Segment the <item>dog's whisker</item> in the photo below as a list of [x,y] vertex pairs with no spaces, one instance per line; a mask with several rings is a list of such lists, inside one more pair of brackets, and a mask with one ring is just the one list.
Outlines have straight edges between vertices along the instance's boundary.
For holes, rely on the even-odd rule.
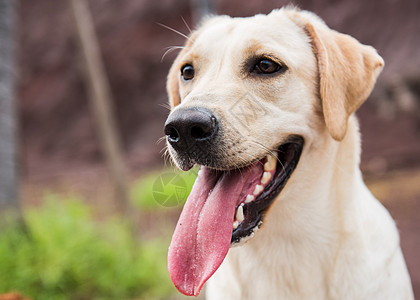
[[159,106],[164,108],[170,110],[172,109],[170,105],[166,103],[162,103],[158,104]]
[[163,48],[163,50],[173,49],[173,48],[177,49],[180,48],[181,49],[186,48],[184,46],[176,45],[172,46],[168,46]]
[[191,35],[192,31],[190,27],[186,21],[183,17],[182,15],[181,18],[183,22],[189,31]]
[[[256,141],[249,141],[251,142],[262,149],[266,152],[268,152],[270,156],[276,157],[277,163],[278,161],[281,166],[283,171],[286,171],[285,167],[283,163],[278,157],[276,150],[269,149],[269,148],[260,143]],[[250,155],[248,155],[250,158],[250,160],[245,159],[241,157],[238,158],[241,159],[241,163],[245,163],[243,164],[250,163],[248,162],[253,159],[254,159],[254,157]]]
[[245,166],[248,167],[250,167],[248,163],[256,158],[250,154],[246,153],[242,153],[242,155],[236,156],[236,160],[237,158],[239,160],[237,164],[233,167],[239,169]]
[[166,154],[167,156],[167,146],[166,146],[160,150],[160,154],[161,152],[163,159],[165,156]]
[[266,151],[271,155],[277,157],[277,155],[276,150],[273,150],[269,148],[257,141],[253,141],[256,145],[260,147]]
[[[172,167],[170,157],[167,155],[165,155],[164,163],[164,167],[166,168]],[[168,166],[169,164],[169,167]]]
[[168,164],[169,161],[170,167],[174,167],[174,163],[172,159],[171,158],[168,147],[167,146],[163,149],[165,150],[162,156],[163,156],[164,162],[164,167],[166,168]]
[[162,155],[163,158],[166,154],[167,155],[166,151],[167,152],[166,146],[165,148],[161,149],[159,153],[163,154]]
[[188,40],[190,40],[190,38],[186,35],[179,31],[175,29],[161,23],[156,23],[159,25],[175,33],[176,33],[181,36],[187,39]]
[[277,150],[272,150],[268,148],[262,144],[256,141],[252,141],[257,145],[260,146],[260,147],[268,152],[269,152],[269,154],[275,157],[276,157],[276,159],[280,164],[282,168],[283,171],[286,171],[285,167],[283,163],[278,157],[278,155],[274,152]]
[[159,138],[158,139],[156,142],[157,145],[161,143],[162,141],[166,140],[166,136],[166,135]]
[[164,53],[162,56],[161,61],[162,63],[163,61],[166,56],[167,55],[175,50],[179,49],[183,49],[185,47],[181,46],[170,46],[172,47],[168,47],[168,48]]
[[168,152],[169,150],[167,145],[164,145],[166,146],[162,149],[161,149],[160,153],[164,152],[163,153],[163,156],[168,155]]

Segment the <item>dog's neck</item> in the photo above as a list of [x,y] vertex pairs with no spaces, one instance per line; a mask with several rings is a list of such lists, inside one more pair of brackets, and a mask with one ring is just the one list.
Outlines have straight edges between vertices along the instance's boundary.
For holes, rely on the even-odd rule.
[[[325,146],[307,145],[306,153],[302,154],[298,167],[279,197],[268,212],[262,226],[255,236],[243,246],[232,248],[229,253],[227,266],[237,278],[243,277],[243,281],[250,280],[244,275],[255,270],[245,270],[240,266],[242,261],[252,256],[254,261],[259,264],[252,267],[265,269],[259,276],[270,278],[278,278],[278,282],[287,282],[291,280],[296,284],[320,281],[314,285],[325,284],[322,278],[334,268],[334,260],[341,246],[343,240],[352,230],[353,226],[358,226],[351,216],[358,207],[362,195],[355,195],[356,191],[367,191],[366,187],[361,189],[359,185],[364,185],[359,168],[360,152],[360,142],[358,124],[356,118],[352,117],[349,121],[349,126],[347,134],[343,141],[337,142],[325,135],[325,141],[317,141]],[[307,290],[307,288],[294,286],[293,290]],[[305,276],[307,280],[300,280]],[[306,270],[301,268],[307,266]]]
[[[347,219],[343,215],[355,205],[360,196],[353,194],[361,189],[355,187],[363,183],[359,167],[360,157],[360,135],[357,121],[355,117],[349,119],[348,131],[343,141],[338,142],[329,137],[326,132],[323,140],[317,141],[310,145],[302,155],[300,163],[285,188],[268,213],[260,233],[256,236],[265,234],[266,230],[272,237],[293,235],[293,239],[298,239],[298,235],[303,240],[312,235],[313,229],[319,229],[314,231],[327,233],[331,229],[331,236],[338,231],[346,230],[347,224],[340,224]],[[321,225],[327,227],[321,229]]]

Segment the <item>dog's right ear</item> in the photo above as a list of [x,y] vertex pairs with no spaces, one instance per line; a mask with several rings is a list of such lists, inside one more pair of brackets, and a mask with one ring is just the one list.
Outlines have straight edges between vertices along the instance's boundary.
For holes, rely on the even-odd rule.
[[372,90],[376,80],[384,65],[384,62],[373,47],[363,45],[349,35],[343,34],[330,29],[316,16],[308,12],[296,10],[292,12],[292,20],[300,27],[304,30],[311,40],[313,51],[317,59],[319,75],[319,90],[322,103],[322,108],[326,127],[333,138],[338,141],[342,140],[346,134],[348,118],[366,99]]
[[378,76],[384,65],[383,59],[378,55],[375,49],[369,46],[363,45],[349,35],[342,34],[325,27],[317,28],[310,23],[307,23],[304,28],[311,38],[315,54],[317,58],[320,80],[320,92],[322,103],[324,119],[327,127],[331,135],[335,140],[340,141],[344,138],[347,130],[348,117],[359,108],[361,104],[365,101],[371,92]]
[[178,69],[178,65],[176,59],[175,61],[171,67],[167,78],[167,84],[166,86],[170,104],[172,108],[180,104],[181,100],[179,88],[179,84],[180,70]]

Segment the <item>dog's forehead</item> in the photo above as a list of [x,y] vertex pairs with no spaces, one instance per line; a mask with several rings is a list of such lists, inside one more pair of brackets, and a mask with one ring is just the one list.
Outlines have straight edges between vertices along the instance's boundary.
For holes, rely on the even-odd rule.
[[303,30],[296,25],[288,16],[280,12],[264,15],[257,15],[252,17],[242,18],[233,18],[226,16],[213,17],[203,24],[198,30],[191,49],[191,53],[199,53],[200,55],[208,58],[216,55],[223,56],[229,53],[235,57],[240,57],[244,52],[249,53],[253,51],[270,52],[276,52],[286,60],[290,60],[291,65],[295,61],[297,61],[299,56],[307,56],[311,50],[310,42]]

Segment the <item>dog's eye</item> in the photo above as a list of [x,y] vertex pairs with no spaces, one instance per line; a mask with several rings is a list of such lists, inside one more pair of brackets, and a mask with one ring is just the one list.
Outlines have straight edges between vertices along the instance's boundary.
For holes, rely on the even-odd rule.
[[181,69],[181,75],[182,79],[187,81],[193,79],[195,74],[193,66],[189,64],[185,64]]
[[252,73],[261,74],[271,74],[280,71],[282,68],[283,67],[279,64],[269,59],[265,58],[264,58],[262,59],[261,59],[255,64],[253,68]]

